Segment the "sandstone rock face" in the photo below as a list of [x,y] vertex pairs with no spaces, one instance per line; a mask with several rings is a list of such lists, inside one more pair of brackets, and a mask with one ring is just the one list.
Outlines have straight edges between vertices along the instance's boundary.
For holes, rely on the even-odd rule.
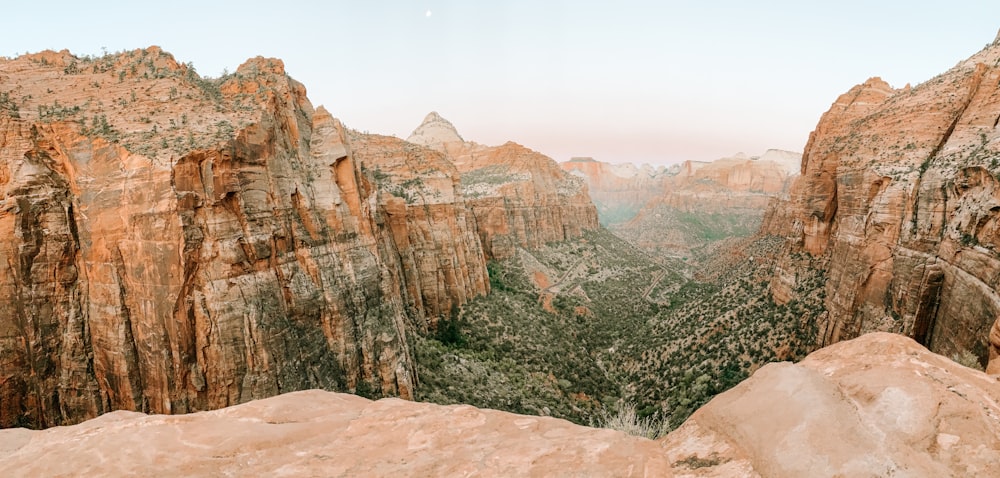
[[450,123],[432,112],[406,141],[428,146],[447,155],[461,175],[461,191],[476,220],[483,249],[489,258],[503,259],[514,256],[517,247],[536,248],[547,242],[566,240],[581,237],[582,231],[598,228],[597,211],[589,197],[586,185],[581,179],[566,173],[551,158],[512,142],[493,147],[463,141]]
[[787,282],[794,281],[798,268],[818,265],[829,270],[827,294],[828,319],[821,324],[820,344],[829,344],[875,330],[903,333],[945,355],[967,350],[979,356],[984,365],[990,356],[988,332],[1000,313],[1000,233],[1000,131],[997,126],[1000,115],[1000,69],[995,66],[1000,58],[1000,46],[991,45],[943,74],[915,88],[894,89],[876,77],[842,95],[820,121],[806,146],[801,177],[791,189],[789,202],[774,205],[787,220],[773,222],[766,231],[791,237],[791,252],[807,252],[818,259],[806,263],[787,258],[773,284],[777,299],[789,300]]
[[591,429],[553,418],[525,416],[467,406],[443,406],[389,399],[373,402],[357,396],[305,390],[224,409],[181,416],[149,416],[132,412],[115,412],[73,427],[33,432],[20,429],[0,431],[0,469],[4,476],[122,475],[195,476],[243,475],[330,476],[620,476],[625,477],[670,476],[669,465],[656,442],[609,430]]
[[634,219],[612,227],[614,231],[641,247],[671,254],[686,255],[701,246],[727,237],[751,235],[759,227],[765,210],[772,199],[786,195],[793,178],[797,176],[794,167],[796,153],[770,149],[763,157],[748,157],[742,154],[709,162],[684,161],[664,178],[663,189],[640,210]]
[[590,196],[596,206],[601,223],[606,226],[626,221],[632,219],[642,207],[655,198],[661,196],[668,185],[670,174],[665,166],[654,168],[648,165],[637,167],[631,163],[621,164],[614,164],[597,161],[591,158],[573,158],[569,161],[560,163],[562,169],[582,178],[586,182]]
[[321,388],[412,396],[415,378],[407,345],[403,294],[406,277],[373,182],[362,174],[342,125],[321,108],[313,110],[303,86],[286,75],[281,60],[255,58],[227,78],[210,82],[156,47],[93,59],[51,52],[0,61],[0,356],[0,426],[26,424],[40,427],[72,423],[115,409],[178,413],[217,408],[294,390]]
[[475,218],[462,195],[457,168],[441,153],[394,138],[382,136],[354,134],[351,141],[355,157],[374,180],[386,221],[403,267],[407,309],[418,312],[417,317],[428,317],[433,321],[422,326],[433,326],[435,318],[447,314],[473,297],[487,293],[489,285],[484,252],[481,245]]
[[817,351],[798,364],[776,363],[765,366],[744,382],[710,401],[661,442],[671,463],[685,462],[703,465],[691,476],[758,476],[781,477],[814,476],[984,476],[993,474],[1000,466],[1000,381],[931,353],[912,340],[895,334],[875,333]]
[[445,406],[388,399],[373,402],[357,396],[318,391],[295,392],[214,411],[173,417],[118,411],[78,425],[35,431],[20,429],[0,430],[0,471],[4,476],[117,475],[218,476],[223,475],[368,476],[625,476],[795,477],[806,476],[990,476],[1000,465],[1000,381],[931,353],[910,339],[895,334],[872,334],[818,351],[799,364],[777,363],[763,367],[751,378],[705,405],[678,429],[656,442],[614,431],[588,428],[557,419],[519,415],[464,406]]

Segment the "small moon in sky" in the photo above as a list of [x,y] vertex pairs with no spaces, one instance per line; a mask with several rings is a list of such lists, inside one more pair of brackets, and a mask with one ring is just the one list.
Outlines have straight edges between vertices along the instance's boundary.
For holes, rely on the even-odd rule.
[[426,18],[427,17],[431,17],[432,16],[432,12],[429,10],[428,9],[425,13]]

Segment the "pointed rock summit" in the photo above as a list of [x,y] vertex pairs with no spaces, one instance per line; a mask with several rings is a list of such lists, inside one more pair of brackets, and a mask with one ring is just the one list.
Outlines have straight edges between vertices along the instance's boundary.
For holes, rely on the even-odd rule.
[[453,124],[441,116],[436,112],[431,112],[424,119],[420,126],[419,125],[407,139],[408,142],[429,147],[440,151],[444,150],[443,144],[454,142],[464,142],[464,140],[459,134]]

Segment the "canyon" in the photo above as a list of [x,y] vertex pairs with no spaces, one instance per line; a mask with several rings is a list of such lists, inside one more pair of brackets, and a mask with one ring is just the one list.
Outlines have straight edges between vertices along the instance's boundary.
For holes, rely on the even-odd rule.
[[489,257],[499,259],[511,258],[518,247],[532,249],[549,242],[563,241],[580,237],[583,231],[598,228],[597,212],[589,197],[586,185],[579,179],[562,171],[553,159],[513,142],[491,147],[464,141],[451,123],[432,111],[406,141],[414,144],[423,145],[446,154],[452,161],[459,172],[462,192],[477,221],[484,250]]
[[[896,89],[875,77],[841,95],[819,121],[802,154],[777,150],[653,169],[578,158],[562,163],[513,141],[492,147],[464,139],[452,123],[432,111],[407,139],[354,131],[310,99],[278,59],[250,58],[233,73],[211,80],[157,47],[93,57],[50,51],[0,61],[0,429],[0,469],[14,474],[123,473],[119,452],[127,450],[132,472],[173,473],[459,474],[733,476],[981,475],[1000,465],[1000,251],[1000,39],[927,83]],[[672,432],[654,441],[581,426],[623,403]]]

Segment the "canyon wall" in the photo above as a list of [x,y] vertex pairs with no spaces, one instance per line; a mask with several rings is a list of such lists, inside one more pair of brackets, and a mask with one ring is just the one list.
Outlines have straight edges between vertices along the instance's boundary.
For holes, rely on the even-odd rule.
[[118,408],[165,414],[217,408],[294,390],[319,388],[412,398],[416,380],[406,330],[424,325],[424,315],[436,314],[487,290],[484,260],[466,220],[446,207],[402,208],[358,164],[345,128],[325,110],[312,108],[304,87],[286,74],[280,60],[255,58],[219,80],[207,80],[157,47],[94,58],[78,58],[67,52],[45,52],[0,62],[0,314],[0,426],[25,425],[41,427],[72,423]]
[[908,338],[890,334],[872,334],[816,352],[796,365],[787,362],[767,364],[746,381],[712,399],[675,431],[656,441],[611,430],[585,427],[550,417],[528,416],[468,406],[409,402],[390,398],[373,402],[358,396],[312,390],[290,393],[214,411],[177,416],[153,415],[119,411],[81,424],[38,431],[20,429],[0,430],[0,471],[4,476],[123,475],[211,476],[225,475],[442,476],[800,477],[805,476],[988,476],[1000,466],[999,384],[992,378],[931,353]]
[[580,237],[583,231],[599,228],[597,211],[588,194],[586,185],[582,180],[563,171],[553,159],[513,142],[493,147],[462,140],[452,124],[432,111],[406,141],[430,147],[445,154],[459,171],[461,179],[461,191],[476,220],[483,249],[489,257],[499,259],[512,257],[518,247],[536,248],[548,242],[562,241]]
[[458,170],[442,153],[392,137],[354,133],[351,139],[355,157],[380,192],[379,201],[403,268],[407,309],[418,312],[416,316],[430,318],[430,323],[420,324],[423,331],[436,324],[437,317],[446,315],[475,296],[489,293],[489,282],[484,254],[475,217],[462,195]]
[[562,172],[550,158],[512,143],[493,148],[466,142],[437,114],[422,126],[424,146],[392,138],[351,132],[321,107],[313,109],[302,85],[286,75],[282,61],[255,57],[221,79],[207,80],[157,47],[94,58],[49,51],[0,62],[0,232],[0,343],[0,426],[25,425],[41,427],[72,423],[117,409],[169,414],[213,409],[294,390],[317,388],[410,398],[417,384],[407,334],[431,332],[439,319],[490,288],[485,259],[510,257],[517,249],[577,237],[598,223],[583,182]]
[[889,331],[911,336],[934,351],[949,354],[970,350],[984,364],[1000,350],[1000,332],[991,346],[990,331],[1000,312],[1000,177],[1000,46],[994,43],[948,71],[916,87],[894,88],[875,77],[843,94],[822,117],[805,148],[801,176],[791,188],[789,201],[776,201],[761,232],[789,237],[789,254],[783,259],[771,284],[775,298],[782,302],[793,298],[789,291],[803,267],[822,267],[828,269],[827,314],[820,325],[819,345],[827,345],[872,331]]

